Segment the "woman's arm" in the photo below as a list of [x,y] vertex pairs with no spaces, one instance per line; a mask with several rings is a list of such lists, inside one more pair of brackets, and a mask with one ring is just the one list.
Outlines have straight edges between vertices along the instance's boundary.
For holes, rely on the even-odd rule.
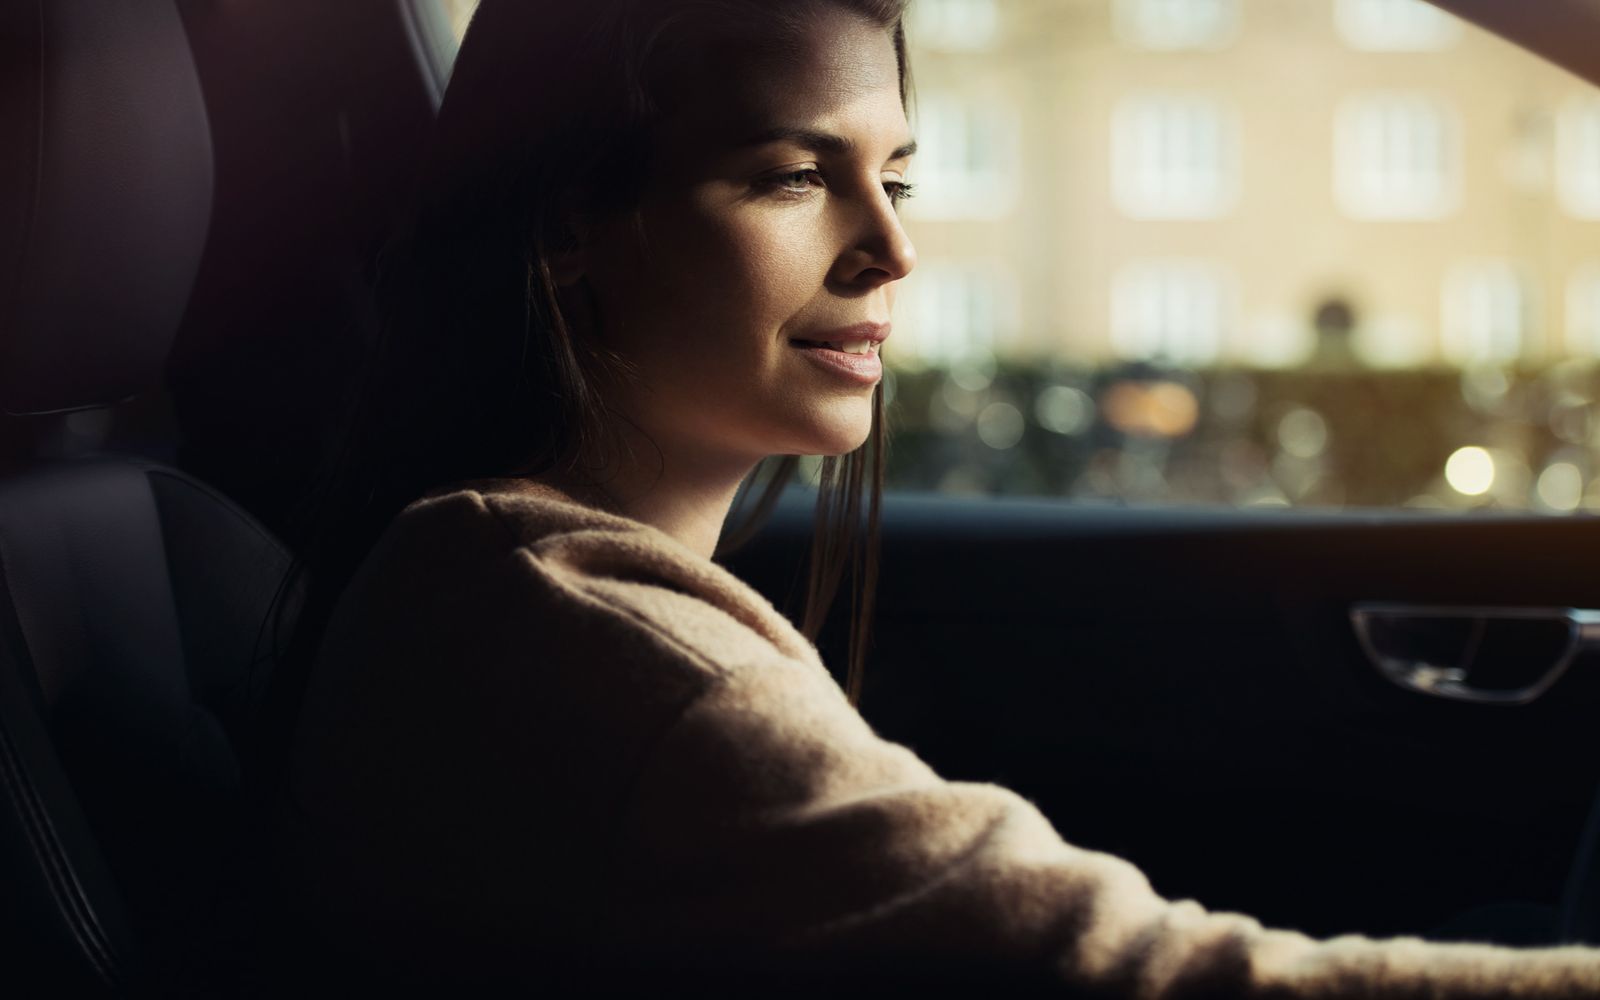
[[878,739],[826,675],[803,664],[778,659],[730,672],[693,703],[652,754],[618,843],[616,917],[621,948],[686,968],[788,976],[832,972],[878,977],[992,976],[1057,985],[1061,992],[1123,997],[1600,997],[1600,950],[1574,947],[1534,950],[1345,937],[1326,941],[1264,928],[1251,918],[1161,899],[1132,864],[1065,843],[1041,814],[1022,797],[993,785],[944,782],[906,748]]

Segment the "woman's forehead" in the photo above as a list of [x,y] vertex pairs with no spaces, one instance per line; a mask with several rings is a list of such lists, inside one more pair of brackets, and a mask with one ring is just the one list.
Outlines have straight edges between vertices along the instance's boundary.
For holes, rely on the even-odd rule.
[[865,126],[875,132],[895,123],[904,131],[898,59],[891,31],[845,12],[825,7],[800,36],[781,48],[772,46],[730,47],[704,67],[680,108],[687,130],[723,142],[748,143],[751,138],[786,128],[809,127],[844,132]]

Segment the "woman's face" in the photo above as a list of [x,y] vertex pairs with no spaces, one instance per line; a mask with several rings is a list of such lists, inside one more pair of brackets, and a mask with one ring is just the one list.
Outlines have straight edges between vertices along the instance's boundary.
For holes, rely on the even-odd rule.
[[913,268],[916,256],[895,212],[912,150],[891,34],[829,4],[820,4],[800,47],[780,55],[752,55],[709,67],[690,83],[659,140],[641,200],[642,241],[632,219],[614,219],[580,232],[580,265],[599,309],[592,336],[635,368],[638,378],[608,388],[612,403],[670,456],[701,462],[748,464],[773,454],[840,454],[860,446],[870,430],[872,392],[881,375],[878,342],[887,335],[896,282]]

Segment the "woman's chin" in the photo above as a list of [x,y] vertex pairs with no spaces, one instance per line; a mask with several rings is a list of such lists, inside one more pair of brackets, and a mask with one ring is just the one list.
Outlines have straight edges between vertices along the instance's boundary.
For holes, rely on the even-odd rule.
[[830,405],[816,406],[782,415],[777,422],[766,424],[767,432],[760,435],[764,442],[763,453],[771,455],[840,456],[857,450],[869,439],[873,422],[873,405],[869,396],[858,400],[830,401]]
[[847,454],[860,448],[868,440],[871,430],[870,410],[864,420],[844,422],[825,428],[817,428],[812,446],[803,453],[821,456],[838,456]]

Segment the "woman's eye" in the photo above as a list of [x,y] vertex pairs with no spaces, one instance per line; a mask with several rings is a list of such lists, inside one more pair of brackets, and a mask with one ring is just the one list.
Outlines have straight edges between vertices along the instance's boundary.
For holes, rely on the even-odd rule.
[[[768,176],[763,182],[768,188],[785,195],[800,196],[809,194],[813,191],[826,187],[821,171],[815,168],[807,168]],[[897,205],[912,196],[914,185],[901,181],[889,181],[882,184],[883,190],[893,204]]]
[[914,195],[915,186],[906,182],[886,182],[883,187],[892,204],[898,205]]
[[783,193],[794,194],[804,194],[815,188],[822,186],[822,179],[820,171],[813,169],[803,169],[768,177],[768,183]]

